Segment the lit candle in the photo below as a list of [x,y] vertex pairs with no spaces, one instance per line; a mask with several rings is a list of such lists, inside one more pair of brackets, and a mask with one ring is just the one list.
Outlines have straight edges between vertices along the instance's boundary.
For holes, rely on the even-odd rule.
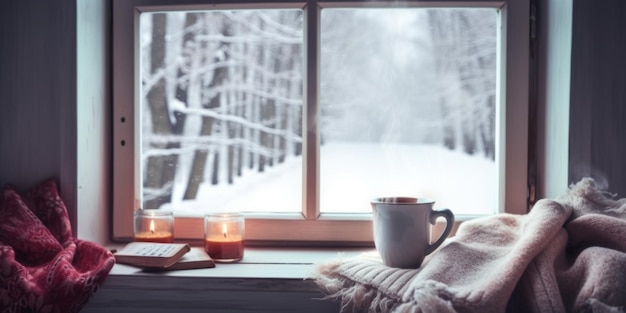
[[244,254],[244,223],[243,214],[239,213],[223,213],[221,214],[209,214],[205,215],[205,251],[217,262],[235,262],[241,260]]
[[148,242],[169,243],[173,242],[173,216],[172,212],[152,210],[138,210],[135,214],[135,228],[134,239],[135,241]]

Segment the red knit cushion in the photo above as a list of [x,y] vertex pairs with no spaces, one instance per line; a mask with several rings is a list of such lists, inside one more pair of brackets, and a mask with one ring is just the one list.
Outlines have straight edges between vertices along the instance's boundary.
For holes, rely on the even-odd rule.
[[73,238],[67,210],[59,195],[54,181],[49,180],[35,187],[27,193],[26,201],[11,187],[2,188],[0,196],[0,310],[10,312],[79,312],[91,296],[104,281],[116,261],[108,250],[94,243]]

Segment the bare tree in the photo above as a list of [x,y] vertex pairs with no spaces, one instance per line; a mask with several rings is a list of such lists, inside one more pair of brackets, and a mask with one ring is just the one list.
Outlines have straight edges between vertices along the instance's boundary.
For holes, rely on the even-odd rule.
[[[210,95],[207,97],[202,97],[202,107],[207,110],[214,110],[220,107],[223,95],[218,87],[223,86],[228,76],[228,70],[226,66],[228,55],[228,42],[219,42],[217,50],[209,54],[214,57],[210,62],[217,65],[213,71],[210,81],[206,87]],[[206,164],[210,151],[208,146],[196,149],[193,159],[189,178],[185,194],[184,199],[192,199],[196,198],[199,186],[203,179]],[[213,135],[217,121],[213,116],[202,116],[202,122],[199,135],[201,137],[209,137]],[[218,149],[213,149],[214,158],[212,159],[211,184],[219,184],[219,170],[220,154]],[[229,25],[223,17],[218,21],[214,21],[215,25],[220,25],[219,33],[227,35],[229,31]],[[211,30],[207,24],[199,31],[210,32]],[[207,51],[201,49],[197,53],[207,53]],[[206,22],[209,18],[205,15],[202,20]]]
[[[149,80],[157,81],[150,86],[146,99],[147,103],[150,108],[151,116],[152,133],[165,136],[173,134],[180,134],[184,120],[184,116],[178,113],[174,114],[174,118],[170,120],[170,109],[168,105],[166,89],[165,61],[166,53],[166,34],[167,18],[166,14],[152,14],[152,31],[150,51],[150,70],[151,76]],[[148,157],[144,173],[144,199],[143,203],[144,209],[157,209],[163,204],[171,201],[173,184],[173,180],[175,176],[178,160],[178,154],[164,152],[160,154]],[[153,140],[147,144],[153,149],[162,150],[174,149],[180,147],[179,142]]]

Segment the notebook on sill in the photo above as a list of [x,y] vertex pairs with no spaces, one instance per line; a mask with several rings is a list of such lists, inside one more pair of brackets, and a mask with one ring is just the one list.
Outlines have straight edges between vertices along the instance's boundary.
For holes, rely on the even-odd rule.
[[181,270],[193,269],[210,268],[214,268],[215,264],[214,260],[205,252],[204,248],[200,247],[191,247],[189,252],[185,254],[175,263],[168,267],[160,268],[144,268],[144,271],[158,271]]
[[190,251],[190,246],[185,243],[162,243],[140,242],[131,242],[119,251],[114,254],[117,263],[132,265],[145,268],[166,268],[171,266],[181,259],[186,253]]

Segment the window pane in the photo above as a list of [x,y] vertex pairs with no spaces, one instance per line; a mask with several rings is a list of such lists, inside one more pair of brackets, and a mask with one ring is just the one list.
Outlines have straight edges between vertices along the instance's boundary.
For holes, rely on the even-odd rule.
[[141,87],[141,122],[142,206],[147,209],[167,208],[182,212],[229,210],[276,212],[301,212],[302,193],[302,75],[303,19],[301,10],[239,10],[227,11],[144,13],[140,15]]
[[415,195],[435,199],[438,207],[448,207],[457,214],[489,214],[495,212],[498,194],[496,151],[496,95],[497,25],[498,11],[494,9],[374,9],[324,9],[321,14],[321,97],[320,200],[322,212],[370,212],[369,199],[376,196]]

